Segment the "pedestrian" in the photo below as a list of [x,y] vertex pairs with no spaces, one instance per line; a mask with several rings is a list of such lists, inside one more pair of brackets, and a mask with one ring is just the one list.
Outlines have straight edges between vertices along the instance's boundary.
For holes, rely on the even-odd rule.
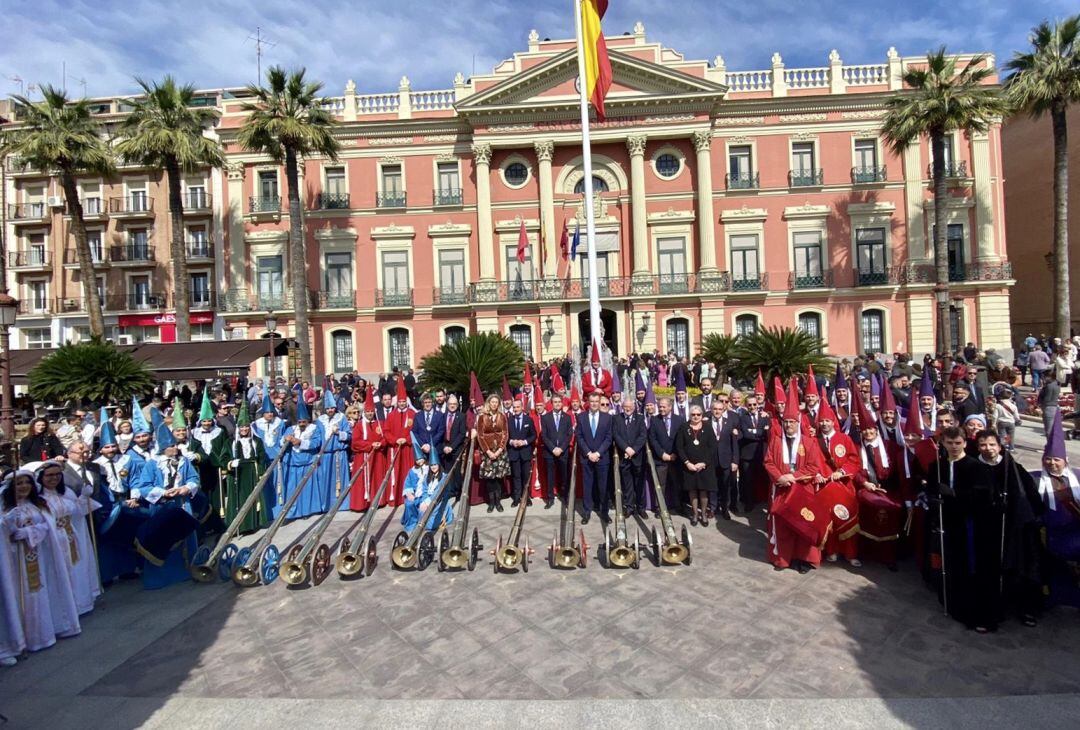
[[1013,443],[1015,432],[1015,428],[1021,419],[1013,398],[1013,392],[1007,388],[1002,388],[997,397],[997,401],[995,406],[996,430],[1000,443],[1007,451],[1011,452],[1015,449]]
[[675,441],[675,449],[682,467],[682,486],[690,506],[690,526],[696,526],[699,522],[704,528],[709,525],[707,513],[711,493],[717,492],[716,455],[717,447],[715,431],[705,425],[703,409],[700,405],[691,405],[689,409],[689,422],[678,431]]
[[1060,386],[1056,377],[1051,376],[1046,378],[1038,394],[1037,403],[1042,413],[1042,417],[1044,429],[1044,435],[1048,437],[1050,433],[1052,425],[1059,410]]

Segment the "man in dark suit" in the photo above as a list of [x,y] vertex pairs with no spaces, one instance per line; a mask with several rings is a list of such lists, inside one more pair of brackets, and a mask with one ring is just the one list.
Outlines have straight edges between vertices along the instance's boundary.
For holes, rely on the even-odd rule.
[[730,520],[730,509],[734,508],[737,494],[736,481],[739,468],[740,455],[738,433],[739,416],[728,410],[729,397],[725,394],[719,393],[713,398],[711,415],[709,425],[713,430],[717,441],[717,452],[716,469],[718,490],[710,494],[709,513],[718,513],[726,520]]
[[739,450],[738,491],[744,510],[749,512],[754,504],[754,485],[765,478],[763,460],[769,436],[770,418],[761,412],[761,396],[751,392],[744,401],[747,412],[740,416],[738,428]]
[[555,392],[551,396],[552,411],[541,416],[541,437],[543,448],[543,457],[546,470],[547,484],[544,496],[545,510],[553,505],[555,493],[565,502],[567,495],[570,450],[573,431],[572,421],[569,414],[562,411],[563,401],[561,393]]
[[437,450],[445,439],[445,416],[434,409],[434,402],[430,394],[425,394],[421,400],[422,410],[415,415],[411,430],[411,435],[416,458],[423,458],[430,463],[432,452]]
[[[451,469],[464,448],[468,431],[466,417],[459,409],[459,400],[456,395],[451,394],[446,397],[445,434],[440,457],[440,461],[444,469]],[[459,468],[454,470],[451,476],[450,493],[454,499],[460,497],[464,468]]]
[[712,411],[712,407],[715,397],[712,391],[713,387],[713,381],[707,377],[701,379],[700,385],[701,395],[695,396],[691,399],[691,405],[696,405],[702,408],[706,418],[711,417]]
[[594,491],[599,494],[599,505],[598,512],[602,522],[607,522],[610,499],[607,488],[610,463],[610,450],[612,443],[612,415],[600,411],[601,398],[599,393],[593,392],[588,397],[589,409],[577,418],[576,433],[580,466],[583,470],[583,525],[588,523],[594,502]]
[[638,413],[634,399],[625,399],[622,404],[622,412],[614,417],[613,438],[620,461],[619,466],[624,512],[627,517],[636,514],[645,518],[644,503],[643,499],[645,452],[647,440],[647,429],[644,416]]
[[524,413],[522,396],[518,395],[512,402],[511,413],[507,415],[508,425],[508,437],[507,454],[511,470],[511,487],[512,507],[516,507],[523,497],[530,501],[529,486],[528,482],[531,472],[532,459],[534,454],[536,435],[534,423],[529,415]]
[[666,493],[670,493],[677,482],[678,476],[678,466],[670,468],[678,459],[675,449],[675,437],[679,429],[685,422],[683,418],[672,413],[672,400],[665,397],[658,401],[658,415],[652,418],[648,432],[648,439],[661,488]]
[[379,401],[376,405],[376,419],[380,422],[384,422],[389,415],[395,410],[393,406],[393,394],[382,392],[379,397]]

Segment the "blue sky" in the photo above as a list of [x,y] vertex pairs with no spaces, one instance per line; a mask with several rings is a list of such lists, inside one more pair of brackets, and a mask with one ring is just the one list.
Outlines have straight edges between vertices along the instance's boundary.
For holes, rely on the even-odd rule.
[[[20,83],[61,83],[65,61],[70,93],[98,95],[132,92],[134,74],[153,79],[169,72],[202,88],[241,85],[256,80],[255,44],[246,38],[258,27],[275,45],[265,49],[264,64],[303,65],[326,84],[327,94],[341,94],[347,79],[355,79],[360,92],[396,90],[399,77],[408,74],[415,89],[450,87],[455,71],[482,73],[526,46],[529,29],[536,28],[542,37],[571,37],[573,30],[570,0],[228,0],[179,2],[136,0],[3,0],[4,16],[0,39],[0,96],[20,92]],[[760,0],[739,3],[704,0],[611,0],[604,32],[614,34],[631,30],[637,19],[645,23],[647,36],[692,58],[711,59],[721,53],[732,70],[766,68],[773,51],[780,51],[788,67],[825,65],[829,49],[837,48],[846,63],[879,63],[890,45],[904,55],[917,55],[944,43],[953,51],[991,51],[1002,64],[1014,50],[1024,48],[1030,28],[1041,20],[1080,10],[1075,0],[956,0],[944,3],[927,0],[860,1]]]

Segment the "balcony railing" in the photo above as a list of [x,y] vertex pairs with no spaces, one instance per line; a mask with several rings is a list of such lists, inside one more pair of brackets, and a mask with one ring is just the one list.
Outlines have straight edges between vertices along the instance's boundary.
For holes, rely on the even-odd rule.
[[[90,251],[92,262],[95,266],[100,266],[108,263],[105,249],[101,246],[91,246]],[[64,250],[64,265],[79,265],[78,252],[76,248],[71,247]]]
[[[694,274],[662,275],[643,277],[607,277],[599,281],[601,297],[622,298],[630,296],[654,296],[727,292],[731,290],[731,280],[728,272],[719,272],[710,275]],[[469,286],[467,293],[468,303],[489,303],[507,301],[546,301],[588,298],[588,282],[580,279],[547,279],[536,280],[477,282]]]
[[878,183],[883,182],[887,179],[887,169],[885,165],[880,166],[862,167],[853,167],[851,170],[851,179],[854,184]]
[[411,289],[394,289],[390,290],[382,289],[375,290],[375,307],[403,307],[412,306],[413,302],[413,290]]
[[[88,298],[84,297],[73,297],[69,298],[58,298],[54,300],[54,312],[61,314],[67,313],[86,312],[88,305]],[[107,301],[103,298],[101,302],[103,310],[107,308]]]
[[331,193],[323,192],[316,195],[316,208],[323,210],[350,209],[350,197],[348,193]]
[[833,287],[833,273],[831,269],[817,274],[811,274],[800,272],[790,272],[788,278],[788,286],[789,290],[829,288]]
[[456,305],[468,303],[468,290],[463,286],[461,287],[437,287],[433,289],[433,305]]
[[433,204],[436,206],[459,206],[463,204],[463,191],[459,188],[446,188],[433,191]]
[[51,299],[39,299],[35,297],[27,297],[29,298],[19,300],[17,305],[16,312],[19,315],[45,315],[55,313],[55,301]]
[[217,299],[215,291],[208,289],[195,289],[188,292],[189,306],[192,309],[213,309],[217,307]]
[[380,208],[406,208],[406,193],[402,191],[400,192],[386,192],[377,194],[376,199],[376,206]]
[[50,265],[51,261],[51,252],[43,249],[33,249],[25,251],[11,251],[8,255],[8,267],[13,268],[46,267]]
[[[224,311],[233,313],[244,312],[257,312],[293,310],[293,298],[291,289],[273,292],[250,291],[246,289],[229,289],[223,301],[219,298],[216,305]],[[316,292],[308,291],[309,299],[309,305],[314,308],[317,304]]]
[[[80,202],[82,207],[84,218],[89,218],[104,217],[106,212],[102,197],[90,197],[82,198]],[[65,215],[71,215],[71,206],[65,203]]]
[[[965,263],[949,267],[949,281],[954,283],[988,281],[1005,281],[1013,278],[1012,264],[1008,261],[1001,262],[987,262]],[[902,279],[904,283],[913,284],[931,284],[936,282],[936,268],[933,263],[909,263],[903,268]]]
[[356,305],[355,296],[355,292],[340,292],[318,291],[313,294],[315,295],[316,308],[321,310],[330,309],[355,309]]
[[762,273],[757,275],[732,275],[730,291],[735,292],[759,291],[768,289],[768,273]]
[[789,170],[789,187],[813,187],[823,185],[823,169],[801,169],[799,170]]
[[869,286],[892,285],[900,284],[903,278],[901,271],[896,267],[890,266],[882,269],[862,270],[856,269],[854,272],[854,282],[856,286]]
[[32,202],[30,203],[12,204],[8,206],[8,217],[14,221],[38,221],[47,218],[49,209],[45,202]]
[[144,244],[131,244],[120,246],[114,246],[109,248],[109,260],[114,263],[152,263],[156,260],[154,250],[148,242]]
[[[946,178],[964,178],[968,177],[967,165],[966,161],[960,161],[958,162],[952,162],[944,164],[944,173]],[[927,167],[927,179],[933,179],[933,166],[931,162]]]
[[167,296],[162,293],[147,293],[129,292],[125,300],[126,309],[142,311],[167,308],[168,304]]
[[211,238],[203,238],[201,239],[188,239],[185,243],[186,256],[190,259],[208,259],[213,257],[213,243]]
[[185,212],[209,211],[212,206],[212,199],[210,194],[204,191],[190,191],[182,195],[182,203]]
[[760,173],[729,173],[726,177],[726,186],[728,190],[757,190],[760,186]]
[[144,214],[148,215],[153,213],[154,207],[154,199],[144,195],[130,195],[121,197],[114,197],[110,199],[110,212],[114,214],[126,214],[137,215]]
[[249,199],[249,212],[254,213],[279,213],[281,209],[281,200],[279,196],[251,196]]

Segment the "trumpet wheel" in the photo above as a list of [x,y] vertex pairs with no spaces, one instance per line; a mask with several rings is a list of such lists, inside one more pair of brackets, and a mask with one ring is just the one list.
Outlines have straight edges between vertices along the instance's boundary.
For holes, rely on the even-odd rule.
[[470,540],[469,553],[469,557],[467,567],[468,571],[473,571],[476,566],[479,554],[483,547],[479,541],[478,529],[474,527]]
[[237,568],[245,565],[251,560],[252,550],[250,547],[240,548],[236,554],[231,565],[230,575]]
[[229,543],[223,550],[219,558],[217,567],[219,578],[223,581],[230,581],[233,565],[239,551],[238,547],[233,543]]
[[365,566],[364,574],[370,576],[372,573],[377,563],[377,547],[375,541],[370,538],[365,538],[366,548],[362,550],[362,555],[364,556]]
[[588,545],[585,539],[584,531],[582,528],[579,533],[580,545],[580,559],[579,564],[580,568],[585,569],[587,566],[588,555],[587,550]]
[[441,529],[439,531],[440,536],[439,541],[439,551],[438,564],[437,566],[438,572],[444,572],[446,569],[442,556],[445,551],[449,548],[449,537],[445,530]]
[[523,572],[527,573],[529,569],[529,565],[530,557],[531,550],[529,544],[528,539],[526,536],[523,554],[521,567]]
[[198,566],[205,565],[209,559],[211,551],[209,547],[204,545],[198,548],[191,561],[191,565]]
[[296,544],[289,550],[284,561],[289,562],[295,562],[300,553],[302,549],[302,545]]
[[634,545],[635,557],[631,567],[636,570],[639,569],[640,565],[641,545],[640,547],[641,539],[640,531],[639,529],[636,535]]
[[684,564],[688,566],[692,564],[692,554],[690,549],[691,543],[691,539],[688,528],[684,523],[681,532],[682,543],[687,549],[687,556]]
[[263,554],[260,564],[260,575],[264,585],[270,585],[278,578],[281,561],[280,551],[274,545],[270,545],[266,549]]
[[654,525],[651,529],[651,542],[654,564],[657,568],[661,566],[660,544],[657,530]]
[[427,532],[420,538],[417,567],[420,571],[424,571],[436,556],[434,537],[432,533]]
[[397,534],[392,547],[396,548],[402,546],[406,544],[408,540],[408,533],[402,531]]
[[329,573],[332,563],[330,549],[326,544],[320,544],[315,553],[312,564],[312,579],[313,585],[320,585],[325,579]]
[[339,549],[339,555],[348,552],[351,545],[350,541],[347,537],[343,537],[340,544]]

